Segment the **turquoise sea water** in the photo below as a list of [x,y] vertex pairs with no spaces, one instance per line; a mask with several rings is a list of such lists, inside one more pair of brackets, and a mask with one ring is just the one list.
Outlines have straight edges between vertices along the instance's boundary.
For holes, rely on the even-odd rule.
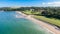
[[[51,34],[49,31],[38,25],[29,20],[25,18],[16,18],[16,15],[18,15],[22,16],[22,15],[17,13],[14,11],[9,11],[11,12],[5,11],[7,12],[1,12],[0,10],[0,34]],[[23,17],[24,17],[25,16],[23,16]]]

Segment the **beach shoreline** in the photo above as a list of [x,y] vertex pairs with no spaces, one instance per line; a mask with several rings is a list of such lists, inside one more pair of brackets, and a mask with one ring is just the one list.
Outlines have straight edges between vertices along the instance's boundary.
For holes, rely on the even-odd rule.
[[43,21],[38,20],[30,16],[33,16],[31,15],[27,15],[21,12],[17,11],[16,12],[20,14],[21,14],[27,18],[28,19],[39,25],[43,27],[49,31],[54,34],[60,34],[60,31],[54,28],[53,26],[43,22]]

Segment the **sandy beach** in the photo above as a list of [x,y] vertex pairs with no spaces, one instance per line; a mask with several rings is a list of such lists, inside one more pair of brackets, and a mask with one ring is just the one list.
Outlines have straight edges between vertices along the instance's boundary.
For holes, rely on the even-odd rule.
[[45,28],[54,34],[60,34],[60,31],[56,29],[55,28],[55,27],[42,21],[36,19],[32,17],[30,16],[32,15],[27,15],[22,13],[18,11],[15,11],[20,14],[21,14],[27,18],[28,19],[41,26]]

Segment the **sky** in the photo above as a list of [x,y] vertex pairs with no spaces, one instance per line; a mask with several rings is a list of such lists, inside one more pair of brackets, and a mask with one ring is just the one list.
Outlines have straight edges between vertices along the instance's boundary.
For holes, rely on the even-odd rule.
[[0,7],[29,7],[33,6],[40,7],[44,7],[51,6],[56,7],[60,7],[60,0],[0,0]]

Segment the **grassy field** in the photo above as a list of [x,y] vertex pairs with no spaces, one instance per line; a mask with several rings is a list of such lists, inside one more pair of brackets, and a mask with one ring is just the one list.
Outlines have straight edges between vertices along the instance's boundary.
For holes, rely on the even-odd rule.
[[35,12],[31,13],[33,12],[31,11],[25,10],[27,11],[22,12],[28,15],[37,14],[39,14],[39,12]]
[[42,16],[33,16],[36,18],[40,20],[42,20],[49,23],[54,24],[60,26],[60,20],[58,19],[53,18],[49,18]]
[[31,15],[32,14],[31,11],[25,10],[27,11],[22,12],[28,15]]
[[[48,18],[44,16],[36,16],[38,15],[34,16],[36,18],[43,21],[50,23],[55,25],[60,26],[60,20],[58,19],[52,18]],[[31,11],[24,11],[23,13],[30,15],[32,15]],[[40,12],[35,12],[32,14],[38,14]]]

